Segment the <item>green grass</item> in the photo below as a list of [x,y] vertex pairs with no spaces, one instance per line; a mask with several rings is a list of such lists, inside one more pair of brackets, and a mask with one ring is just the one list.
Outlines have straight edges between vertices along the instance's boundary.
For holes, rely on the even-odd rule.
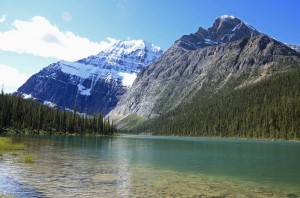
[[117,128],[118,128],[122,131],[126,131],[130,132],[131,130],[139,125],[146,120],[145,118],[138,116],[134,114],[130,114],[132,115],[129,115],[121,120],[120,120],[114,124],[118,125],[117,126]]
[[4,195],[0,195],[0,198],[13,198],[10,196]]
[[35,163],[33,162],[37,159],[36,158],[33,154],[24,154],[26,155],[22,156],[21,161],[24,163]]
[[25,147],[24,144],[19,144],[13,143],[11,138],[1,137],[0,138],[0,151],[9,151],[20,150],[24,150]]

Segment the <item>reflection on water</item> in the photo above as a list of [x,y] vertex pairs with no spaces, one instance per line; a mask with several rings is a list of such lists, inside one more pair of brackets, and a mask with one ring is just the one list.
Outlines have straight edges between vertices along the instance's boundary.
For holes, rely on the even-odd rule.
[[[13,153],[1,153],[0,158],[0,194],[9,195],[15,197],[172,197],[176,196],[181,197],[295,197],[300,196],[299,143],[285,143],[207,139],[157,138],[140,137],[136,138],[124,137],[109,138],[105,137],[40,136],[14,136],[14,141],[26,143],[27,149],[21,152]],[[37,156],[37,161],[32,164],[21,163],[22,152],[31,153]]]

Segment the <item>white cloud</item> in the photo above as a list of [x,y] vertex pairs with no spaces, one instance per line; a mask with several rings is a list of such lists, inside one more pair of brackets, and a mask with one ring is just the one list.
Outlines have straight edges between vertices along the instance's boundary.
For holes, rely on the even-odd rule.
[[44,57],[50,57],[69,61],[73,61],[92,55],[99,53],[103,49],[104,49],[117,40],[108,37],[108,42],[104,41],[97,43],[91,41],[87,38],[80,37],[69,31],[65,32],[60,31],[57,27],[51,24],[48,20],[41,16],[34,16],[31,20],[27,21],[17,20],[13,23],[13,27],[11,30],[4,32],[0,32],[0,50],[20,53],[24,53],[31,54]]
[[6,20],[6,15],[2,15],[2,17],[0,17],[0,23],[4,23]]
[[11,93],[17,90],[20,86],[24,84],[30,76],[30,75],[22,73],[16,69],[12,67],[5,65],[1,65],[0,63],[0,81],[1,89],[3,84],[4,86],[4,92],[7,93]]

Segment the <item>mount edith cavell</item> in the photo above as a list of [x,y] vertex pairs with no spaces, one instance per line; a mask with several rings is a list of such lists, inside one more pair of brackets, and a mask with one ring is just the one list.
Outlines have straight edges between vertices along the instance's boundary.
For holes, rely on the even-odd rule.
[[130,86],[136,77],[137,72],[156,60],[163,52],[160,48],[152,44],[142,40],[133,40],[131,41],[118,41],[113,43],[105,49],[104,49],[96,55],[92,56],[73,62],[61,61],[52,64],[35,74],[22,86],[18,90],[15,94],[20,95],[25,98],[31,98],[52,107],[67,108],[71,110],[75,108],[78,112],[90,114],[101,113],[105,115],[116,106],[119,99]]
[[160,48],[143,41],[119,41],[97,55],[74,62],[60,61],[50,65],[31,77],[15,94],[34,99],[49,105],[72,109],[75,107],[79,112],[90,114],[101,112],[116,121],[117,127],[121,130],[128,132],[173,135],[238,137],[249,138],[267,138],[300,139],[300,68],[300,56],[298,46],[284,44],[269,36],[260,32],[250,25],[233,16],[224,15],[216,19],[212,27],[205,29],[200,27],[196,33],[182,36],[164,53]]

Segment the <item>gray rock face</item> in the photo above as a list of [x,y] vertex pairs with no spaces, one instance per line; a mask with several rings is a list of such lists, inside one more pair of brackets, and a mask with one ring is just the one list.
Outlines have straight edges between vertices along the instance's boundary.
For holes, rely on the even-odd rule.
[[84,59],[74,62],[60,61],[50,65],[28,79],[26,83],[19,88],[15,95],[20,95],[26,98],[31,98],[51,106],[57,106],[61,108],[73,109],[76,105],[76,111],[91,114],[100,112],[106,115],[110,111],[115,107],[120,97],[132,84],[137,74],[140,70],[156,60],[163,52],[160,48],[150,43],[140,40],[134,40],[132,41],[119,41],[113,44],[106,49],[102,50],[98,55],[88,57]]
[[[114,110],[109,114],[113,116],[125,116],[131,114],[135,114],[147,118],[153,118],[175,107],[182,102],[186,102],[193,97],[195,93],[201,90],[208,85],[212,85],[214,93],[223,88],[230,79],[241,77],[245,75],[243,82],[238,86],[244,86],[258,81],[275,72],[285,70],[284,66],[279,66],[275,69],[277,62],[294,62],[300,60],[300,55],[289,47],[265,35],[259,33],[239,20],[234,17],[231,22],[223,21],[219,17],[215,22],[212,28],[205,30],[200,28],[196,34],[185,36],[180,39],[155,62],[141,72],[139,74],[132,87],[124,94]],[[246,28],[245,32],[241,31],[237,37],[232,36],[231,39],[225,35],[238,25],[241,29]],[[207,35],[218,44],[213,44],[205,46],[202,42]],[[186,42],[189,39],[189,45],[182,45],[182,40]],[[218,30],[223,33],[213,34]]]

